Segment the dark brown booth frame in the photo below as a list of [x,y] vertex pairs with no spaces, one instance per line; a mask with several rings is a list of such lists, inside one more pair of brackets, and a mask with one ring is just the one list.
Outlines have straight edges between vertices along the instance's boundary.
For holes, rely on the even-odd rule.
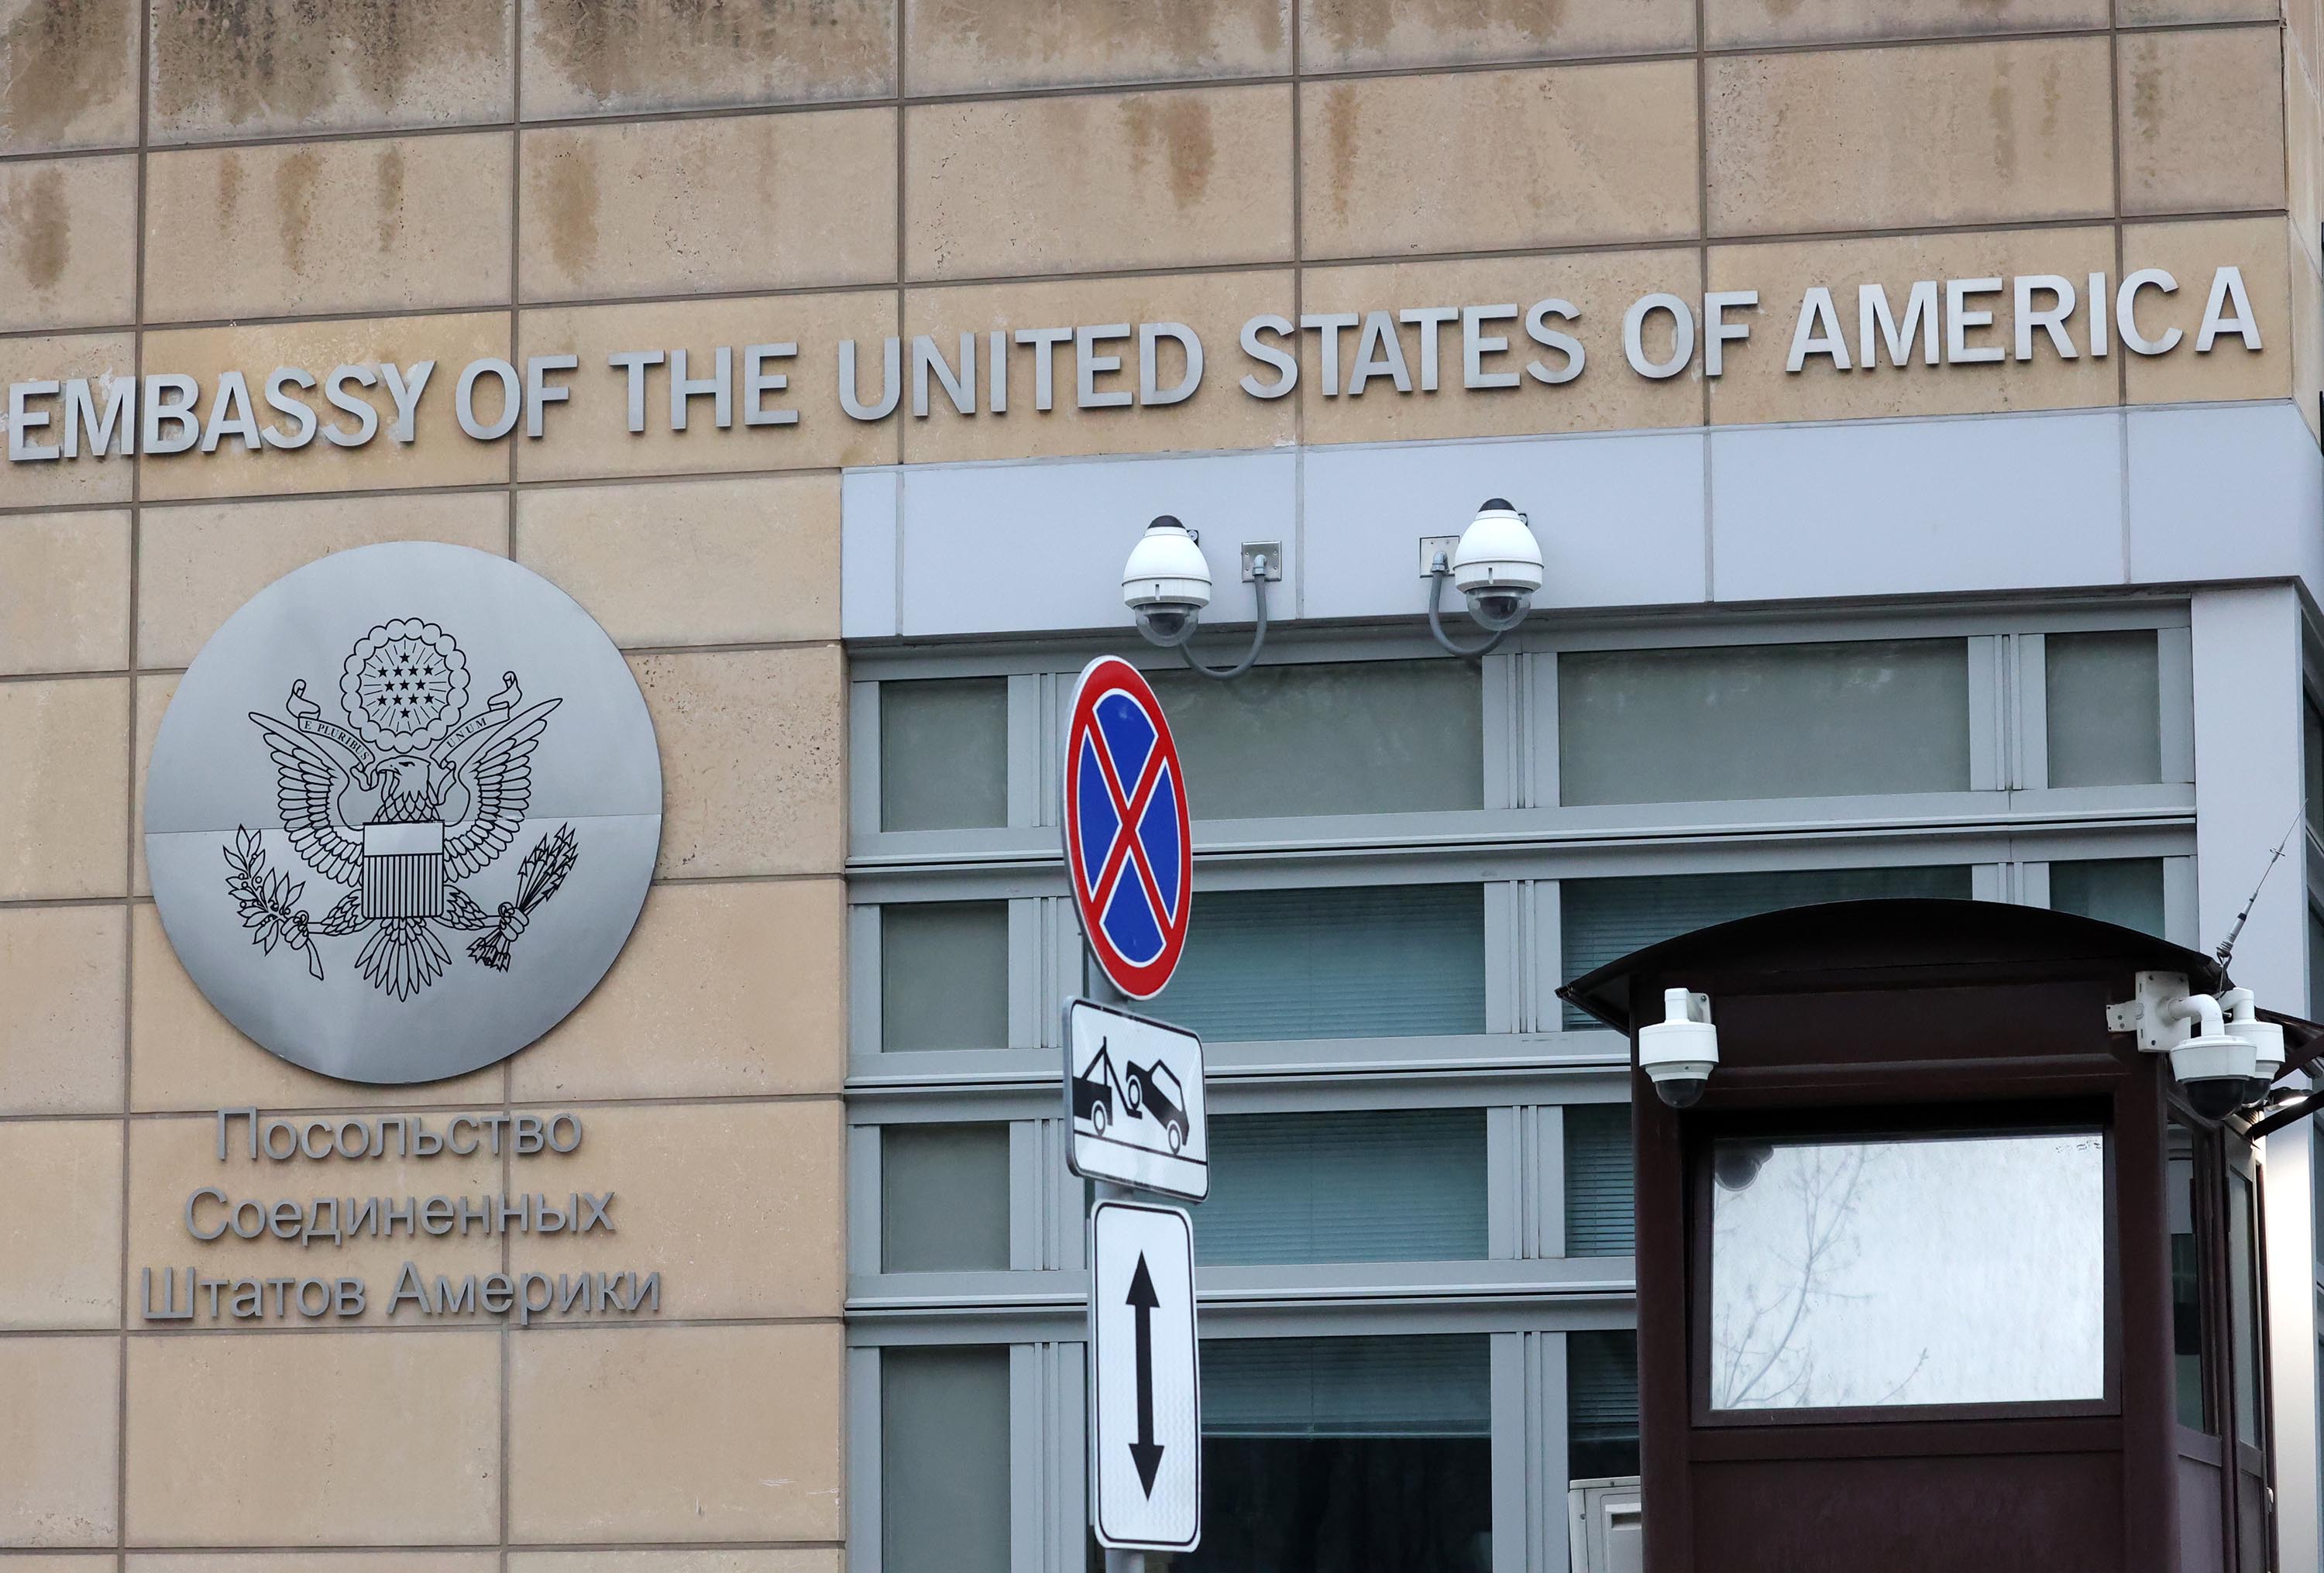
[[[2248,1357],[2239,1396],[2231,1324],[2230,1202],[2257,1191],[2243,1122],[2204,1122],[2179,1097],[2167,1061],[2107,1030],[2107,1005],[2132,998],[2138,970],[2183,972],[2196,993],[2227,987],[2212,959],[2126,929],[2049,910],[1975,902],[1899,899],[1800,907],[1704,929],[1640,951],[1570,983],[1563,997],[1627,1035],[1660,1019],[1667,987],[1709,994],[1719,1035],[1720,1065],[1693,1108],[1673,1110],[1634,1070],[1642,1486],[1647,1573],[2263,1573],[2271,1562],[2263,1288],[2245,1302]],[[1718,1137],[2088,1130],[2105,1132],[2105,1396],[2070,1403],[1713,1411],[1709,1394],[1711,1145]],[[2209,1434],[2178,1421],[2169,1185],[2172,1142],[2193,1199],[2193,1260],[2182,1246],[2179,1271],[2200,1305],[2199,1349]],[[2291,1066],[2317,1053],[2319,1028],[2268,1012],[2285,1026]],[[2258,1276],[2256,1202],[2244,1212]]]

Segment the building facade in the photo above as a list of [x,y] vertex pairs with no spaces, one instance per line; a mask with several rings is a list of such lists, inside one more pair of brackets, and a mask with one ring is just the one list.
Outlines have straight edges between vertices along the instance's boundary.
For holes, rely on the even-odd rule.
[[[1148,667],[1181,735],[1195,823],[1195,938],[1157,1011],[1205,1035],[1217,1160],[1196,1223],[1211,1489],[1197,1568],[1563,1568],[1569,1482],[1636,1468],[1626,1044],[1556,1002],[1555,986],[1636,946],[1726,916],[1839,896],[1965,896],[2088,912],[2209,950],[2237,923],[2236,977],[2292,1011],[2324,987],[2324,14],[2309,0],[0,0],[0,1573],[1058,1573],[1084,1564],[1083,1184],[1065,1171],[1059,1005],[1094,992],[1060,871],[1058,743],[1074,673],[1103,650]],[[241,1037],[202,997],[161,930],[142,848],[146,759],[181,674],[228,616],[286,572],[345,547],[417,538],[512,557],[573,595],[624,651],[656,727],[666,806],[655,881],[624,953],[586,1005],[512,1059],[449,1082],[372,1087],[300,1072]],[[2264,1184],[2278,1568],[2321,1568],[2311,1133],[2270,1137]],[[611,1193],[612,1233],[198,1237],[190,1195],[262,1201]],[[1480,661],[1445,654],[1426,632],[1428,547],[1498,495],[1528,513],[1546,562],[1534,615]],[[1262,587],[1270,627],[1251,674],[1206,684],[1132,631],[1120,568],[1148,519],[1198,529],[1217,590],[1194,649],[1217,664],[1246,649]],[[307,1129],[576,1115],[588,1134],[570,1155],[243,1156],[221,1109]],[[529,1315],[393,1300],[407,1261],[427,1277],[657,1273],[652,1305]],[[168,1291],[189,1266],[229,1283],[360,1277],[363,1312],[323,1318]],[[1280,578],[1243,583],[1244,547],[1264,547]]]

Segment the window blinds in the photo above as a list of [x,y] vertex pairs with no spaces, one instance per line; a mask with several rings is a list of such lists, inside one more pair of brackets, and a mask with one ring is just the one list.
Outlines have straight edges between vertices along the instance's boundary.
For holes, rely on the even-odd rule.
[[1638,1432],[1637,1359],[1636,1333],[1627,1330],[1590,1330],[1567,1334],[1567,1390],[1569,1443],[1573,1446],[1635,1441]]
[[1634,1252],[1634,1179],[1630,1110],[1627,1104],[1569,1105],[1563,1111],[1565,1255],[1570,1257],[1627,1256]]
[[1414,1438],[1490,1437],[1490,1349],[1487,1335],[1440,1336],[1206,1340],[1201,1346],[1200,1375],[1204,1434],[1222,1437]]
[[2164,929],[2164,885],[2163,861],[2159,859],[2060,860],[2050,865],[2050,906],[2054,910],[2070,912],[2162,936]]
[[1194,1212],[1197,1261],[1206,1265],[1412,1260],[1482,1259],[1488,1252],[1485,1115],[1480,1108],[1246,1115],[1214,1118],[1211,1127],[1211,1194]]

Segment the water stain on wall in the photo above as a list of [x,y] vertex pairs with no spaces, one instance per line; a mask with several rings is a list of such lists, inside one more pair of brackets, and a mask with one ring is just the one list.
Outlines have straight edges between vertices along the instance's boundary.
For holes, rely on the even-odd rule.
[[576,137],[551,157],[534,177],[538,205],[546,225],[551,253],[561,271],[569,278],[582,278],[595,262],[599,248],[599,178],[595,150]]
[[1324,99],[1324,112],[1327,165],[1327,185],[1335,215],[1343,221],[1349,217],[1351,198],[1355,186],[1355,167],[1360,130],[1360,108],[1358,88],[1351,84],[1339,84],[1329,89]]
[[230,229],[237,210],[245,179],[241,155],[229,151],[220,157],[217,168],[217,199],[221,218],[221,230]]
[[309,119],[335,106],[347,84],[376,110],[390,111],[404,103],[414,87],[475,61],[498,68],[507,60],[507,13],[502,0],[159,0],[155,6],[153,113],[163,124],[214,117],[235,126],[259,120]]
[[133,9],[128,0],[31,0],[0,34],[0,144],[33,146],[58,142],[85,113],[111,102],[134,85],[134,56],[130,48]]
[[724,97],[755,86],[800,83],[846,91],[887,82],[892,72],[893,36],[890,5],[872,0],[537,0],[527,7],[529,36],[579,90],[600,104],[641,101],[678,103]]
[[287,266],[292,274],[303,273],[306,244],[313,222],[313,198],[318,172],[318,156],[310,149],[302,149],[288,156],[277,169],[274,184],[279,233]]
[[[1467,36],[1505,36],[1522,41],[1517,47],[1548,48],[1555,42],[1566,22],[1567,0],[1323,0],[1315,12],[1325,37],[1340,53],[1380,51],[1389,45],[1392,33],[1398,31],[1439,39]],[[1772,7],[1784,0],[1768,0]]]
[[8,272],[35,291],[49,289],[63,279],[71,252],[71,230],[62,170],[52,167],[37,170],[0,200],[0,235],[7,238],[12,265]]
[[374,167],[377,209],[378,247],[383,253],[394,250],[401,235],[406,170],[401,145],[390,143],[377,152]]
[[1019,65],[1026,60],[1102,62],[1112,57],[1131,57],[1166,70],[1199,71],[1220,63],[1242,37],[1253,40],[1260,55],[1274,56],[1285,48],[1285,19],[1277,0],[930,0],[914,8],[912,30],[916,47],[936,48],[949,41],[954,50],[1000,63]]
[[1132,175],[1142,174],[1157,145],[1166,161],[1171,194],[1181,209],[1198,202],[1205,192],[1216,155],[1211,106],[1206,99],[1194,93],[1134,96],[1121,100],[1120,110],[1129,137]]

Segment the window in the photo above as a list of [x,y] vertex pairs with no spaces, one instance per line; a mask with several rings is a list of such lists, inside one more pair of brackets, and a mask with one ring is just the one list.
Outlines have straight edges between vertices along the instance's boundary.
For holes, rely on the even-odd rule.
[[2302,713],[2303,786],[2306,808],[2305,818],[2311,833],[2324,838],[2324,708],[2320,708],[2314,695],[2303,692]]
[[2051,908],[2098,919],[2161,937],[2165,927],[2163,866],[2161,859],[2089,860],[2051,863],[2049,871]]
[[889,1348],[881,1355],[881,1566],[888,1573],[1008,1573],[1010,1567],[1010,1471],[1009,1354],[1005,1348]]
[[881,1136],[881,1269],[886,1272],[1009,1269],[1010,1262],[1009,1218],[1009,1128],[997,1124],[896,1124],[883,1127]]
[[880,686],[881,821],[884,831],[915,831],[998,826],[1007,823],[1007,682],[1003,677],[887,682]]
[[[1798,905],[1872,897],[1909,897],[1969,898],[1972,890],[1967,867],[1932,866],[1916,868],[1827,869],[1765,873],[1692,874],[1562,881],[1561,887],[1563,975],[1570,980],[1641,947],[1707,925]],[[1568,1026],[1594,1026],[1592,1019],[1569,1006],[1564,1016]]]
[[1326,1573],[1395,1568],[1400,1573],[1485,1573],[1491,1566],[1491,1404],[1489,1339],[1483,1335],[1204,1340],[1200,1375],[1204,1439],[1203,1538],[1198,1551],[1174,1559],[1173,1568],[1221,1573],[1296,1568]]
[[1482,679],[1478,667],[1456,659],[1264,666],[1229,684],[1166,668],[1148,675],[1171,722],[1191,786],[1190,803],[1203,819],[1476,809],[1483,803]]
[[881,1045],[890,1052],[1002,1046],[1008,1045],[1008,908],[1003,901],[887,905],[881,911]]
[[1708,1401],[1712,1410],[1748,1411],[2096,1400],[2106,1395],[2106,1172],[2103,1135],[2089,1130],[2024,1134],[1760,1141],[1731,1136],[1712,1143]]
[[1634,1172],[1630,1110],[1627,1104],[1570,1105],[1563,1110],[1565,1255],[1570,1257],[1632,1256],[1635,1246]]
[[2198,1187],[2198,1139],[2190,1127],[2173,1117],[2167,1123],[2166,1211],[2169,1222],[2176,1416],[2180,1426],[2216,1436],[2216,1409],[2205,1338]]
[[1217,1042],[1479,1033],[1484,1030],[1483,897],[1477,885],[1446,884],[1196,893],[1186,952],[1169,986],[1143,1008]]
[[1211,1128],[1211,1194],[1194,1212],[1197,1261],[1204,1265],[1481,1259],[1488,1252],[1485,1116],[1480,1108],[1245,1115],[1216,1118]]
[[1569,1475],[1573,1479],[1635,1476],[1639,1471],[1638,1365],[1636,1333],[1626,1329],[1579,1331],[1566,1335]]
[[1960,639],[1563,653],[1557,659],[1559,800],[1568,805],[1964,790],[1970,785],[1967,643]]
[[2231,1169],[2227,1174],[2227,1228],[2231,1366],[2234,1382],[2236,1440],[2254,1449],[2262,1446],[2262,1366],[2261,1309],[2254,1190],[2246,1175]]
[[2047,727],[2048,784],[2054,787],[2158,783],[2161,779],[2158,637],[2149,630],[2048,635],[2043,641]]

